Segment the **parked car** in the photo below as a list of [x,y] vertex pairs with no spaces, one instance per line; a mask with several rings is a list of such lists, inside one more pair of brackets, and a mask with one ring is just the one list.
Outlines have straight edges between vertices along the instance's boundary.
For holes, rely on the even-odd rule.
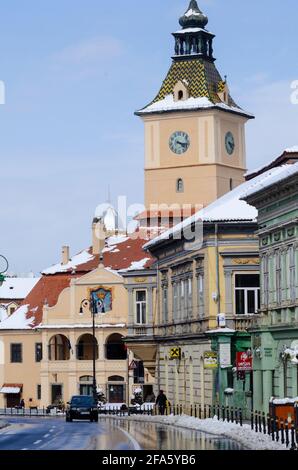
[[66,412],[66,421],[71,423],[74,419],[77,420],[90,420],[90,422],[98,422],[98,410],[96,402],[92,396],[73,396],[68,404]]

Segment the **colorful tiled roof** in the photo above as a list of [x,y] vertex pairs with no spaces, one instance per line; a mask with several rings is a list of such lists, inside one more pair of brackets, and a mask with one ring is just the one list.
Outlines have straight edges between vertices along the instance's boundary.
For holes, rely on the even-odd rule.
[[[202,59],[194,58],[195,59],[174,60],[166,77],[157,95],[151,103],[135,114],[140,114],[153,104],[163,100],[168,96],[174,94],[174,88],[179,81],[186,83],[189,94],[189,98],[207,98],[210,102],[210,103],[215,105],[223,103],[219,95],[225,82],[223,80],[215,66],[214,62]],[[242,111],[229,94],[227,105],[232,108],[239,109],[240,114]]]
[[[87,248],[86,253],[90,255],[87,257],[88,261],[71,268],[63,271],[63,264],[54,265],[54,269],[49,270],[50,274],[44,274],[29,294],[23,301],[19,308],[6,320],[1,323],[0,329],[4,330],[17,329],[28,329],[38,327],[42,322],[43,308],[45,304],[51,307],[55,306],[62,291],[70,286],[71,279],[80,277],[98,268],[100,261],[100,255],[92,255],[92,248]],[[106,244],[103,255],[103,264],[108,269],[121,273],[132,270],[147,269],[151,267],[154,262],[154,258],[143,251],[143,245],[148,238],[144,238],[140,233],[136,232],[133,236],[127,237],[122,235],[108,238]],[[77,256],[77,259],[85,259],[82,257]],[[7,320],[7,328],[5,323]],[[19,326],[23,323],[23,327]]]

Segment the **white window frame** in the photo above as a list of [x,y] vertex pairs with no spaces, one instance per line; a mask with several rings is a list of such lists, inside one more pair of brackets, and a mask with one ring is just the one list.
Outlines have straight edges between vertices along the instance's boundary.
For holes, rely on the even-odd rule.
[[[138,325],[147,325],[148,311],[148,294],[146,289],[136,289],[134,298],[135,302],[135,324]],[[145,292],[145,301],[138,301],[137,298],[137,294],[140,292]],[[140,315],[140,321],[144,319],[142,318],[143,314],[142,305],[145,305],[145,322],[141,321],[139,323],[138,319],[138,315]],[[140,314],[138,311],[138,307],[140,307]]]
[[[258,312],[260,290],[260,286],[259,288],[255,287],[236,287],[236,276],[243,275],[241,276],[250,275],[260,275],[260,273],[256,272],[239,272],[234,274],[234,300],[235,304],[234,311],[236,316],[239,317],[249,316],[256,315]],[[236,309],[237,305],[236,296],[236,291],[244,291],[244,312],[243,314],[239,313],[237,313]],[[254,292],[255,294],[255,304],[257,308],[257,310],[253,313],[249,313],[248,310],[248,292]]]

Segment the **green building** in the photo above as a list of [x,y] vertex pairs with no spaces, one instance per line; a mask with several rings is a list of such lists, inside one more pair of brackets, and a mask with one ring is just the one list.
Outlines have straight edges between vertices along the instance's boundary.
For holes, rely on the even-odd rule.
[[[261,309],[261,316],[250,330],[252,337],[253,364],[253,385],[254,409],[267,412],[271,398],[294,398],[298,396],[298,163],[296,163],[298,155],[298,148],[287,151],[287,162],[292,163],[276,167],[261,184],[257,184],[249,190],[245,196],[245,201],[254,206],[258,209],[258,231],[260,247]],[[291,152],[293,157],[290,162],[288,157]]]

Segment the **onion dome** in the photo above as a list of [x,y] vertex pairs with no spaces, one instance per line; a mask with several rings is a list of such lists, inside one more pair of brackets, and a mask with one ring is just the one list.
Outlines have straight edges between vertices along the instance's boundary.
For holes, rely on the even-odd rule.
[[199,8],[196,0],[191,0],[188,9],[185,13],[180,19],[179,22],[183,29],[190,28],[203,28],[203,30],[208,23],[208,17],[202,13],[202,12]]

